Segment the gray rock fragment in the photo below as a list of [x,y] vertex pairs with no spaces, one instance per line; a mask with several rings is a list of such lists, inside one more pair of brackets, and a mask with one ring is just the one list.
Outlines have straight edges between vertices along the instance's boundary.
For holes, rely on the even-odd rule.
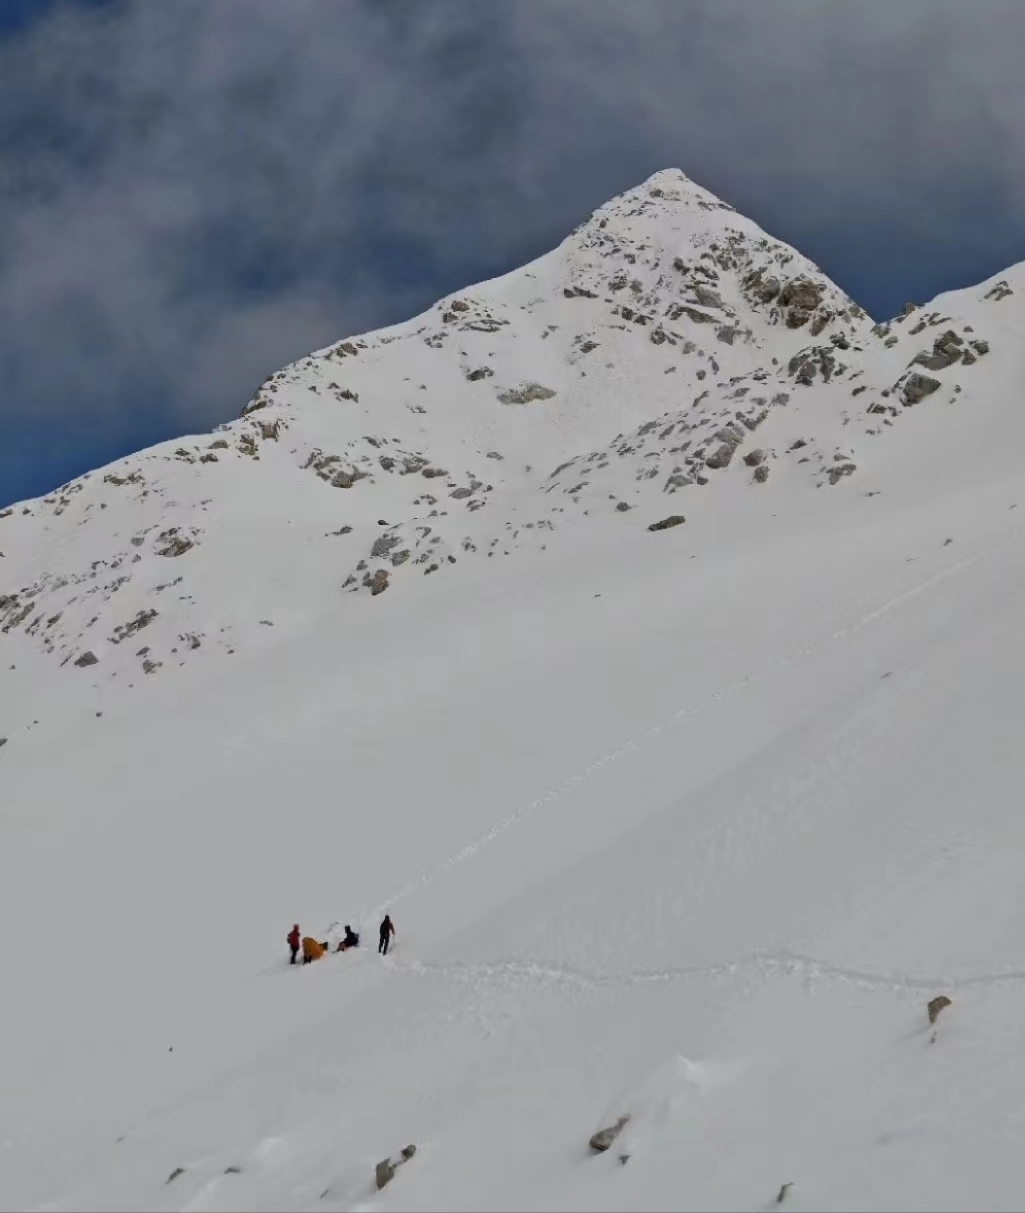
[[592,1150],[600,1153],[608,1150],[620,1134],[630,1119],[629,1114],[619,1117],[614,1124],[598,1131],[590,1138],[589,1145]]

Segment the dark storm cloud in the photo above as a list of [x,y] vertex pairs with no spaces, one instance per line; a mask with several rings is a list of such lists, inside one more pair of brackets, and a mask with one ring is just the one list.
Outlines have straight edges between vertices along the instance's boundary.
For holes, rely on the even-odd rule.
[[775,2],[550,0],[329,3],[325,0],[177,0],[54,10],[0,45],[0,418],[11,423],[0,459],[0,500],[13,459],[45,461],[47,423],[83,430],[108,434],[112,456],[130,435],[148,438],[234,416],[256,382],[283,362],[344,334],[399,319],[467,281],[500,272],[554,245],[598,204],[659,168],[676,165],[818,261],[873,312],[986,275],[1025,255],[1025,226],[1018,217],[1025,192],[1025,81],[1015,61],[1025,33],[1025,4]]

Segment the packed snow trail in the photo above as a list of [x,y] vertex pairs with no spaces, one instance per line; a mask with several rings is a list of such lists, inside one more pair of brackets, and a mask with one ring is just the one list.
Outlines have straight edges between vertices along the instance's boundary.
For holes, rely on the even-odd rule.
[[888,975],[838,967],[808,956],[783,953],[765,953],[715,965],[615,973],[611,974],[567,966],[556,967],[527,961],[513,961],[476,964],[434,964],[417,961],[401,962],[393,966],[398,972],[474,985],[506,984],[518,988],[524,985],[564,985],[581,990],[613,989],[750,974],[760,978],[800,977],[809,988],[819,981],[846,983],[872,990],[929,992],[1017,984],[1025,981],[1025,970],[958,976],[929,977]]

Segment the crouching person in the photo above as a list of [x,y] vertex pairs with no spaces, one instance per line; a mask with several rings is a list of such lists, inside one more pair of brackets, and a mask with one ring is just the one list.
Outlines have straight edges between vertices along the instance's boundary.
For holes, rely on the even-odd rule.
[[307,964],[313,961],[320,959],[326,952],[328,946],[326,941],[322,943],[315,940],[314,938],[307,936],[302,939],[303,964]]

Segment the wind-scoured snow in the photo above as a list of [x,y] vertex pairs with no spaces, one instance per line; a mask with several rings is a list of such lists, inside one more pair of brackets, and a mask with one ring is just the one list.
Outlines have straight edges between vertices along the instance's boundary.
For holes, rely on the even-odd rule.
[[[810,262],[672,169],[602,207],[554,252],[389,330],[352,337],[270,376],[234,423],[127,458],[0,516],[0,896],[10,941],[0,1040],[0,1209],[511,1209],[1020,1208],[1025,1177],[1018,1141],[1025,1112],[1025,814],[1021,813],[1025,483],[1021,473],[1024,267],[875,324]],[[292,970],[283,938],[295,920],[318,939],[360,929],[362,948]],[[375,955],[377,923],[387,909],[399,933],[391,956]],[[417,1146],[378,1193],[375,1165]],[[593,1153],[589,1137],[628,1116],[609,1151]],[[926,1004],[941,994],[952,1000],[931,1024]]]

